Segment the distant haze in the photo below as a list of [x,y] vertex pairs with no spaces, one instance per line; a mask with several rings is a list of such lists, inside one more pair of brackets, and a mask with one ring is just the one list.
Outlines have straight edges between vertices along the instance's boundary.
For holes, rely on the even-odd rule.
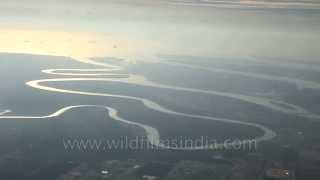
[[[320,30],[320,10],[317,10],[319,1],[286,1],[276,4],[272,1],[265,2],[249,1],[205,1],[141,0],[132,1],[124,0],[120,1],[84,0],[45,1],[41,0],[18,1],[0,0],[0,27],[2,31],[0,38],[1,42],[11,41],[12,47],[2,43],[0,47],[0,51],[8,51],[12,52],[19,51],[27,52],[32,51],[42,53],[48,52],[49,47],[57,47],[57,45],[45,45],[47,36],[61,32],[70,32],[64,37],[60,36],[61,42],[49,40],[47,43],[71,43],[70,39],[78,39],[77,43],[88,43],[81,48],[89,47],[85,55],[113,55],[136,58],[158,54],[184,54],[210,56],[225,56],[237,58],[251,56],[267,56],[303,60],[316,60],[319,56],[320,38],[318,34]],[[41,30],[40,37],[33,38],[28,35]],[[79,34],[86,34],[87,38],[77,38]],[[63,47],[75,47],[71,44],[64,44]],[[4,33],[11,31],[10,36]],[[70,53],[60,53],[65,56]]]

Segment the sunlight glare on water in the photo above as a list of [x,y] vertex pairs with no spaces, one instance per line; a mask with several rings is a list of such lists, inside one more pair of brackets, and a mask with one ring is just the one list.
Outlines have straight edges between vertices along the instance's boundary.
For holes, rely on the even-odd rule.
[[95,57],[112,56],[124,56],[130,54],[130,48],[125,45],[122,41],[120,49],[116,44],[114,44],[111,38],[104,37],[103,35],[97,33],[75,32],[53,31],[46,30],[24,29],[6,28],[8,29],[0,29],[0,46],[1,52],[12,53],[22,53],[33,54],[50,55],[59,56],[76,57],[85,58],[95,56]]

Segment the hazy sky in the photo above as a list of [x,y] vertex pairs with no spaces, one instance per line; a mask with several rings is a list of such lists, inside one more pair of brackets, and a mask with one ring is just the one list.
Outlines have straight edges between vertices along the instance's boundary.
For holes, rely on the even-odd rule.
[[[202,4],[213,4],[208,1],[183,1],[181,5],[170,4],[177,1],[162,0],[164,1],[140,0],[132,1],[128,3],[118,3],[110,1],[94,1],[80,0],[48,1],[40,1],[34,0],[24,1],[0,0],[0,38],[1,42],[0,51],[45,53],[58,55],[87,56],[120,56],[134,58],[159,54],[182,54],[237,57],[256,56],[264,56],[313,60],[319,57],[320,38],[318,34],[320,30],[320,10],[317,9],[317,5],[298,6],[279,5],[280,9],[263,5],[247,6],[248,2],[229,1],[214,1],[220,5],[227,5],[227,7],[195,6],[194,2]],[[235,2],[242,7],[230,5],[230,2]]]

